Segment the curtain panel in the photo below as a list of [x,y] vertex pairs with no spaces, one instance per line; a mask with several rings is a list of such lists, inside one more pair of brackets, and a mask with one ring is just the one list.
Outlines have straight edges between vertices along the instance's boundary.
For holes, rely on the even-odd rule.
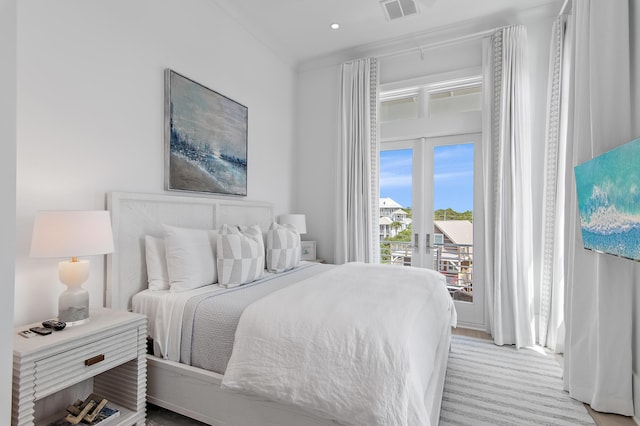
[[570,24],[573,42],[571,60],[567,154],[567,164],[565,214],[567,222],[565,233],[566,247],[566,298],[565,313],[566,329],[564,367],[564,386],[572,397],[588,404],[595,410],[633,416],[632,365],[632,339],[634,286],[638,284],[633,262],[583,249],[573,167],[631,140],[629,1],[581,0],[573,3]]
[[378,87],[377,62],[376,58],[366,58],[344,63],[342,67],[340,101],[340,134],[338,154],[338,181],[337,196],[336,245],[335,259],[338,264],[353,261],[375,263],[379,262],[379,206],[378,160],[379,150],[377,139],[377,109]]
[[529,109],[529,79],[526,56],[526,29],[522,26],[513,26],[498,30],[484,44],[484,68],[485,96],[483,140],[483,173],[485,253],[485,280],[487,292],[487,307],[490,331],[497,345],[514,344],[517,348],[534,345],[532,234],[531,163]]
[[563,14],[554,21],[550,46],[549,73],[547,100],[547,118],[545,148],[545,159],[542,240],[542,264],[540,292],[538,343],[558,353],[564,352],[564,302],[565,280],[564,272],[565,258],[564,254],[565,246],[564,234],[565,230],[565,199],[566,157],[568,102],[568,74],[570,66],[569,55],[570,51],[569,46],[570,40],[567,36],[568,16]]

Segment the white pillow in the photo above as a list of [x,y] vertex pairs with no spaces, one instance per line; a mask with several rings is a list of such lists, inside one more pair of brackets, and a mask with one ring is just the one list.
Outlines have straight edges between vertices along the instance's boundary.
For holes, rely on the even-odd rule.
[[266,239],[266,267],[268,271],[279,273],[296,267],[300,261],[301,253],[300,235],[294,225],[287,224],[283,225],[273,223],[267,232]]
[[223,225],[218,236],[217,247],[217,260],[219,284],[228,288],[235,287],[256,280],[262,276],[264,268],[264,244],[261,228],[257,225],[253,225],[249,227],[242,227]]
[[192,289],[217,282],[216,253],[217,230],[181,228],[163,224],[168,275],[170,280],[170,288],[173,293]]
[[148,284],[148,288],[153,291],[162,290],[168,290],[170,287],[167,268],[167,263],[165,255],[165,245],[163,239],[147,235],[145,237],[145,250]]

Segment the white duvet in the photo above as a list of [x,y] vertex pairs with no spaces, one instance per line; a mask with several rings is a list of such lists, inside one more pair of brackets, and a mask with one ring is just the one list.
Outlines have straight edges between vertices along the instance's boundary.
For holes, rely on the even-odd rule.
[[429,425],[431,401],[427,401],[427,388],[434,370],[435,357],[438,343],[445,327],[455,326],[456,314],[442,274],[424,269],[350,263],[333,269],[265,297],[245,309],[238,326],[232,355],[222,382],[224,388],[256,394],[281,402],[295,405],[347,425]]

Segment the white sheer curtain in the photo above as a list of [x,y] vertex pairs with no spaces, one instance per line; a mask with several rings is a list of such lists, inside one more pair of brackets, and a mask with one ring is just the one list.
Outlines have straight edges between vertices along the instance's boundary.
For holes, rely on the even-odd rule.
[[540,316],[538,334],[538,343],[558,353],[564,352],[564,302],[565,280],[564,272],[565,264],[565,194],[567,134],[568,99],[568,76],[570,68],[570,39],[567,35],[568,16],[563,14],[556,19],[553,25],[550,47],[550,56],[545,154],[545,171],[543,209],[542,248],[543,246],[540,292]]
[[338,172],[336,238],[336,248],[335,259],[338,264],[353,261],[375,263],[379,261],[379,232],[378,228],[379,210],[378,184],[377,103],[378,82],[377,73],[377,60],[372,57],[343,63],[342,68],[340,111],[340,137],[338,153]]
[[529,78],[526,57],[526,29],[522,26],[512,26],[497,31],[484,45],[485,97],[485,108],[483,154],[483,182],[485,221],[485,277],[490,330],[496,344],[514,344],[518,347],[534,345],[532,248],[530,137],[529,110]]
[[632,382],[632,307],[635,265],[630,261],[583,250],[576,201],[576,194],[573,167],[632,139],[631,130],[629,23],[629,1],[579,0],[574,3],[570,21],[573,35],[573,46],[567,155],[566,204],[566,292],[567,300],[565,312],[567,335],[565,340],[564,375],[565,387],[573,398],[590,404],[595,410],[629,415],[633,415]]

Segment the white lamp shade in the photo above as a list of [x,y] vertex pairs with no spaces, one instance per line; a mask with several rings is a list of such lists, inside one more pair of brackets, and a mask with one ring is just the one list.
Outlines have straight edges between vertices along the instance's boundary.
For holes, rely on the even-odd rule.
[[294,225],[300,234],[306,234],[307,230],[306,229],[306,218],[304,214],[284,214],[279,217],[279,223],[282,225],[289,224]]
[[110,216],[108,211],[41,211],[36,214],[33,231],[31,247],[31,257],[72,257],[105,254],[113,252],[114,247]]

